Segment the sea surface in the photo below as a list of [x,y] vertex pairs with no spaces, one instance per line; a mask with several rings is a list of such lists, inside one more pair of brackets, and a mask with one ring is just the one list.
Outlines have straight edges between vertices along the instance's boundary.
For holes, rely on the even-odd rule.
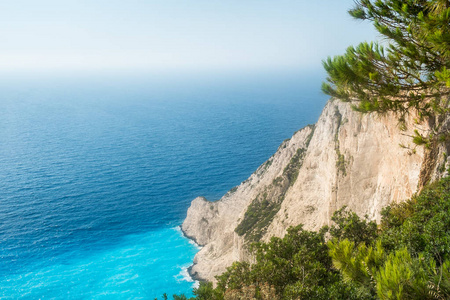
[[192,199],[200,195],[214,201],[244,180],[275,152],[280,143],[302,127],[316,121],[327,99],[319,90],[323,76],[290,72],[276,72],[265,74],[188,75],[72,76],[28,76],[1,79],[0,84],[0,299],[147,299],[162,298],[162,293],[191,295],[195,284],[186,271],[199,247],[183,236],[179,228]]

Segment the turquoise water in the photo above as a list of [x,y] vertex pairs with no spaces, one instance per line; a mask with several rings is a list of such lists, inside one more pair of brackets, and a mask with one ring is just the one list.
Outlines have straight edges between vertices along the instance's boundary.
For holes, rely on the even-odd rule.
[[[187,273],[187,269],[198,248],[185,239],[178,228],[164,228],[142,234],[127,235],[123,240],[112,247],[84,257],[70,258],[70,253],[67,253],[64,262],[46,265],[34,270],[9,276],[2,283],[3,299],[32,298],[87,299],[153,299],[155,295],[161,295],[165,292],[188,294],[190,288],[194,286],[194,282]],[[74,248],[71,252],[78,251]]]
[[152,299],[163,294],[184,293],[189,296],[194,283],[186,271],[199,247],[183,237],[178,228],[185,216],[191,200],[201,195],[215,201],[228,190],[245,179],[276,150],[280,143],[306,124],[315,122],[326,100],[319,90],[321,76],[281,74],[226,76],[204,76],[62,77],[7,79],[0,83],[0,267],[0,299]]

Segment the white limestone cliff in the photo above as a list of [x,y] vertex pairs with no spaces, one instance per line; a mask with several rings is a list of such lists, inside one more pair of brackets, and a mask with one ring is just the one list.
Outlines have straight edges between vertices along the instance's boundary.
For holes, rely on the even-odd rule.
[[[214,276],[221,274],[234,261],[251,259],[246,248],[248,237],[236,233],[236,228],[246,218],[245,214],[252,203],[266,201],[273,203],[272,216],[266,220],[267,224],[256,224],[251,230],[247,230],[249,235],[259,231],[257,237],[267,241],[272,236],[284,236],[287,228],[302,223],[305,229],[316,230],[322,226],[330,223],[330,218],[334,211],[345,205],[361,216],[368,215],[370,219],[379,220],[381,209],[390,203],[404,200],[410,197],[417,191],[425,177],[435,180],[443,176],[449,166],[446,156],[448,152],[445,145],[437,147],[433,153],[427,153],[424,147],[418,147],[413,151],[399,146],[412,144],[412,126],[408,126],[409,131],[400,131],[396,117],[392,115],[361,114],[352,110],[348,104],[331,100],[324,109],[316,125],[305,127],[281,145],[276,153],[243,183],[229,192],[216,202],[210,202],[200,197],[193,200],[182,226],[183,232],[203,247],[196,256],[190,272],[193,277],[214,281]],[[409,125],[414,123],[410,118]]]

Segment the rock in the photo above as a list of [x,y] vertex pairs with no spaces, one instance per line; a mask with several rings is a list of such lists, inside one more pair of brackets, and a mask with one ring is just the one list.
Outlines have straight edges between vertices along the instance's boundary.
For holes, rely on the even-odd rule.
[[[412,144],[411,131],[400,131],[397,119],[392,113],[381,116],[374,114],[361,114],[352,110],[348,104],[337,101],[330,100],[324,109],[316,125],[306,127],[295,133],[291,139],[282,143],[277,152],[262,165],[243,183],[230,191],[218,201],[212,202],[200,197],[193,200],[182,226],[183,232],[203,247],[196,256],[189,272],[197,278],[215,282],[214,276],[222,274],[234,261],[252,260],[247,248],[248,244],[255,237],[266,241],[273,236],[283,237],[288,227],[303,223],[305,229],[316,230],[329,223],[333,212],[345,205],[361,216],[368,215],[370,219],[379,221],[381,209],[390,203],[409,199],[418,189],[421,175],[426,162],[425,157],[433,157],[428,176],[435,180],[443,176],[448,165],[446,155],[449,145],[436,147],[435,153],[428,156],[424,147],[418,147],[414,150],[404,148],[399,146]],[[262,214],[256,224],[244,214],[250,208]],[[412,115],[407,123],[412,124]]]

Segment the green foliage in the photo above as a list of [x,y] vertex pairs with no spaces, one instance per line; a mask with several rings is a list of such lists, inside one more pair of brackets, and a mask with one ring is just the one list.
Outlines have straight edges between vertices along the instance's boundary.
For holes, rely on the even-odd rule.
[[370,297],[375,297],[375,288],[373,276],[377,269],[383,262],[385,255],[384,249],[381,247],[381,243],[377,243],[374,247],[371,246],[367,247],[363,242],[356,247],[355,243],[347,239],[341,240],[334,239],[334,241],[328,241],[329,253],[332,258],[333,264],[342,274],[345,282],[354,282],[358,287],[358,292],[361,296]]
[[[355,19],[371,21],[387,43],[385,47],[375,43],[362,43],[355,47],[349,47],[344,55],[330,58],[323,62],[324,67],[328,74],[327,83],[323,84],[322,90],[327,94],[345,101],[354,103],[354,109],[363,112],[385,112],[392,111],[400,114],[400,121],[404,121],[404,116],[412,110],[418,111],[420,119],[430,118],[449,113],[450,79],[450,2],[446,0],[358,0],[356,6],[349,12]],[[415,142],[422,144],[427,144],[427,140],[431,138],[416,134]],[[448,132],[440,132],[439,128],[434,128],[437,135],[444,135],[448,137]]]
[[346,165],[345,156],[342,154],[341,153],[339,148],[336,149],[337,158],[336,163],[336,167],[340,173],[341,172],[345,177],[346,173]]
[[450,295],[449,285],[450,281],[450,277],[448,272],[450,264],[450,260],[445,261],[439,268],[434,260],[426,260],[422,254],[416,257],[411,256],[406,247],[388,253],[382,246],[381,241],[377,241],[376,245],[368,247],[362,242],[357,248],[354,243],[346,239],[339,241],[335,240],[328,243],[330,250],[330,255],[333,259],[334,266],[341,271],[346,281],[356,283],[358,287],[359,294],[384,299],[447,299]]
[[227,289],[239,289],[245,286],[249,286],[252,281],[250,271],[251,271],[250,264],[246,262],[235,262],[229,267],[228,267],[226,272],[221,275],[217,277],[218,283],[218,288],[224,292]]
[[406,247],[393,252],[386,258],[384,263],[375,274],[376,287],[378,296],[382,299],[424,299],[431,298],[428,292],[428,279],[427,268],[424,267],[422,257],[412,258]]
[[363,220],[355,213],[347,210],[345,206],[340,209],[336,211],[333,215],[331,219],[334,223],[329,229],[330,235],[334,238],[341,239],[347,239],[358,244],[363,242],[368,243],[372,242],[377,236],[377,224],[373,221],[369,221],[367,215]]
[[[301,225],[289,229],[284,238],[272,238],[269,243],[255,243],[252,248],[256,261],[253,265],[243,262],[236,262],[223,274],[218,277],[218,289],[225,297],[227,291],[233,291],[234,295],[238,294],[242,296],[250,290],[254,291],[253,298],[258,299],[265,299],[264,296],[274,292],[276,296],[268,299],[357,299],[354,286],[342,282],[340,274],[332,268],[332,263],[325,240],[326,228],[318,232],[304,231]],[[238,299],[251,299],[243,297]]]
[[188,300],[188,298],[183,294],[179,295],[173,295],[173,299],[176,300]]
[[213,286],[211,282],[200,282],[199,287],[194,289],[193,293],[196,297],[196,299],[201,300],[223,300],[223,294],[218,290],[213,288]]
[[270,243],[260,243],[255,246],[256,260],[264,263],[255,264],[252,269],[256,274],[259,280],[266,282],[277,287],[279,292],[283,291],[285,286],[296,281],[297,278],[301,278],[302,282],[308,285],[319,281],[323,278],[326,278],[325,274],[331,265],[331,261],[328,256],[323,234],[303,230],[301,226],[288,229],[288,233],[283,239],[277,238],[272,238]]
[[286,177],[291,187],[296,180],[298,176],[300,168],[302,164],[306,149],[302,148],[299,148],[295,154],[291,159],[290,162],[285,168],[282,175]]
[[[217,278],[219,284],[214,289],[211,283],[202,283],[194,292],[198,299],[224,300],[253,299],[263,300],[278,299],[450,299],[450,178],[446,178],[425,188],[421,193],[400,204],[394,204],[383,210],[381,223],[378,229],[375,222],[357,216],[354,212],[348,211],[345,207],[335,212],[332,218],[334,224],[330,227],[325,226],[318,232],[305,231],[301,226],[289,228],[284,238],[273,238],[267,243],[254,243],[250,250],[253,251],[255,262],[251,264],[247,262],[236,262]],[[331,238],[326,242],[326,235]]]
[[450,179],[448,177],[425,188],[420,194],[403,203],[391,205],[382,211],[382,221],[381,226],[383,230],[380,238],[385,248],[391,250],[397,249],[404,245],[412,255],[416,256],[420,253],[425,253],[427,258],[431,258],[437,261],[441,264],[443,260],[450,259],[450,235],[449,231],[450,225]]
[[[187,298],[184,294],[178,295],[174,294],[173,296],[173,300],[193,300],[198,298]],[[165,292],[162,297],[163,300],[168,300],[168,296]],[[156,297],[154,300],[158,300]]]
[[[450,259],[450,178],[445,178],[425,188],[422,192],[405,203],[395,204],[383,210],[380,232],[378,237],[365,234],[363,239],[355,234],[334,233],[334,239],[328,242],[329,253],[333,260],[333,264],[342,274],[345,281],[357,284],[360,295],[364,294],[383,299],[450,299],[450,275],[449,271]],[[344,218],[340,217],[337,222],[344,220],[343,228],[352,227],[351,217]],[[361,220],[357,220],[355,224],[360,224]],[[339,211],[334,218],[340,215]]]
[[228,193],[230,195],[236,192],[238,188],[238,186],[234,186],[236,187],[231,188]]
[[[248,207],[241,222],[238,225],[235,230],[236,233],[241,236],[245,235],[247,241],[254,242],[259,241],[264,234],[268,226],[280,209],[284,197],[289,187],[293,185],[297,178],[301,167],[306,150],[305,148],[299,148],[293,156],[283,171],[282,175],[274,179],[272,183],[261,193],[254,199]],[[306,144],[308,145],[314,130],[314,126],[312,131],[309,136]],[[270,197],[268,197],[268,193],[270,193]]]
[[346,174],[346,170],[347,162],[346,162],[344,154],[342,154],[340,150],[339,135],[339,127],[345,122],[343,122],[341,113],[337,109],[334,114],[334,117],[337,122],[337,128],[334,139],[335,143],[335,149],[337,158],[336,159],[336,166],[337,170],[345,176]]
[[261,201],[255,199],[249,206],[246,211],[243,219],[241,223],[237,226],[235,230],[238,235],[243,235],[249,233],[250,240],[256,241],[261,238],[265,231],[264,229],[270,224],[270,222],[279,210],[282,204],[280,203],[271,202],[265,199]]

